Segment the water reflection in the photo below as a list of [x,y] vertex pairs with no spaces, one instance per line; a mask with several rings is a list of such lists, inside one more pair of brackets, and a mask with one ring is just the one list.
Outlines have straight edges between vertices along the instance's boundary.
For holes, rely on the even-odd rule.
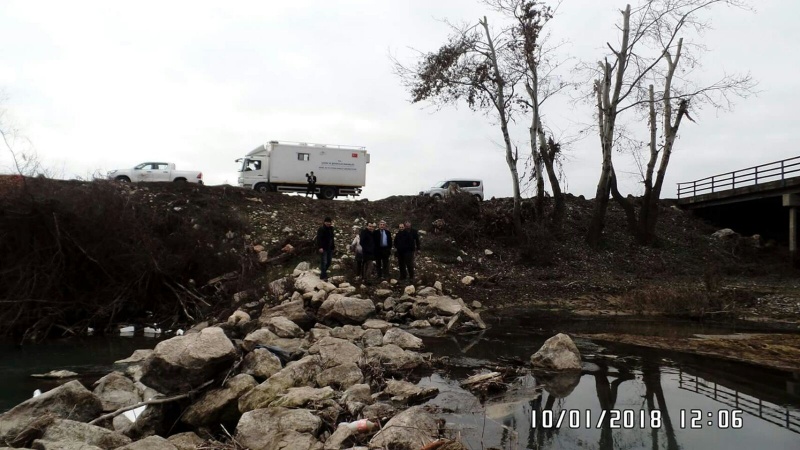
[[[436,373],[421,382],[439,387],[441,394],[430,403],[442,407],[449,425],[470,448],[535,449],[570,448],[608,449],[771,448],[797,449],[800,430],[800,399],[798,395],[798,374],[754,368],[746,365],[695,357],[682,358],[673,354],[620,346],[606,349],[590,342],[578,342],[585,359],[583,372],[558,376],[531,373],[513,381],[508,391],[493,397],[479,398],[463,390],[458,383],[488,361],[527,359],[549,335],[533,336],[529,333],[517,339],[507,337],[512,329],[485,333],[476,343],[475,336],[460,338],[426,338],[427,348],[437,354],[448,354],[456,367],[445,376]],[[546,414],[566,418],[560,427],[531,426],[532,415],[542,418]],[[741,411],[742,427],[733,429],[729,420],[733,411]],[[627,423],[619,417],[628,413],[633,420]],[[503,333],[502,345],[497,345],[498,337],[494,333]],[[581,419],[570,425],[568,417]]]

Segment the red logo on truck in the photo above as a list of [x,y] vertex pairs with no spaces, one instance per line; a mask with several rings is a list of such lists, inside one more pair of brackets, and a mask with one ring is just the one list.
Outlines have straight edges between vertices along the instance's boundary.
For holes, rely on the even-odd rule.
[[351,154],[352,158],[357,158],[358,156],[358,154],[357,153],[353,153]]

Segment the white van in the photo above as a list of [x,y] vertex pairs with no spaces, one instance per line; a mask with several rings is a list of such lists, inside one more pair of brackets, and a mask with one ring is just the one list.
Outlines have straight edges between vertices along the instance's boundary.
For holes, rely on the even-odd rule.
[[438,183],[433,187],[425,191],[421,191],[420,195],[441,199],[449,193],[451,183],[455,183],[461,191],[467,192],[475,196],[481,202],[484,198],[484,188],[482,180],[469,179],[463,178],[453,178]]

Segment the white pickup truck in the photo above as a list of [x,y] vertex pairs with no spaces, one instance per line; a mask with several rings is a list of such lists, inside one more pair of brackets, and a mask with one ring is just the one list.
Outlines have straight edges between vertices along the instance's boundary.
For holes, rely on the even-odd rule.
[[108,179],[124,182],[189,182],[203,184],[201,171],[177,171],[174,163],[158,162],[144,162],[130,169],[121,169],[109,171],[107,175]]

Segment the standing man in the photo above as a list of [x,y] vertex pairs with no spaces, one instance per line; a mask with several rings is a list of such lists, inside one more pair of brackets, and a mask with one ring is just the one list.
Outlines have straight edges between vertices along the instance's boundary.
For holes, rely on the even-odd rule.
[[316,186],[317,179],[312,170],[310,174],[306,173],[307,183],[308,183],[306,197],[307,197],[314,194],[316,189],[315,184]]
[[320,280],[328,280],[327,271],[331,263],[333,252],[335,248],[334,237],[334,229],[332,225],[332,221],[330,217],[325,217],[324,219],[323,226],[318,229],[315,242],[321,257],[320,262]]
[[409,268],[410,277],[413,279],[414,275],[413,276],[414,271],[415,261],[416,256],[421,249],[420,246],[420,239],[418,230],[412,228],[410,221],[406,220],[404,224],[405,228],[410,235],[414,246],[413,251],[408,255],[408,259],[407,264]]
[[390,230],[386,229],[386,222],[382,219],[379,223],[379,228],[375,233],[377,270],[378,278],[387,278],[389,275],[389,258],[391,254],[392,244],[392,238]]
[[362,248],[362,254],[363,262],[359,276],[361,276],[363,282],[369,285],[370,281],[366,278],[369,272],[373,262],[376,258],[375,231],[375,223],[368,223],[366,228],[362,229],[359,235],[359,242]]
[[405,224],[401,223],[399,225],[399,231],[396,235],[394,245],[396,249],[397,253],[401,281],[407,278],[414,279],[414,269],[411,263],[413,261],[414,241],[409,229],[405,228]]

